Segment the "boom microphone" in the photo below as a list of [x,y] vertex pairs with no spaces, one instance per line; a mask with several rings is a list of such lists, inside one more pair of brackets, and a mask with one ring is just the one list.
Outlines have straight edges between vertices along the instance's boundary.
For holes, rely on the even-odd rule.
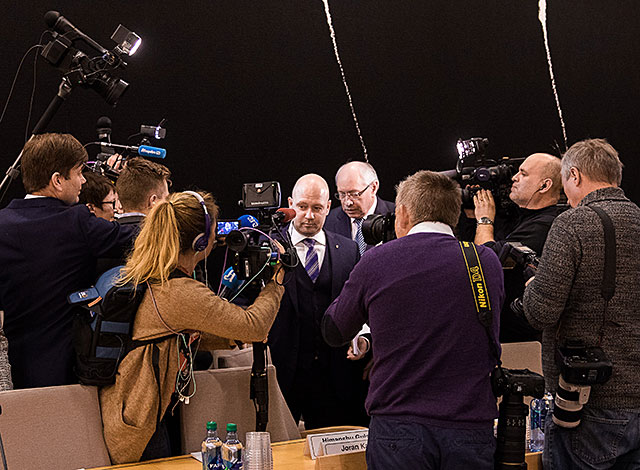
[[101,145],[104,147],[114,148],[118,150],[130,151],[136,153],[140,156],[164,159],[166,156],[166,149],[146,145],[136,146],[130,146],[115,144],[108,142],[93,142],[90,144]]
[[[60,34],[65,35],[72,33],[102,54],[108,54],[107,50],[99,44],[77,28],[57,11],[49,11],[45,14],[44,18],[46,25],[52,30]],[[69,38],[73,40],[74,38]]]

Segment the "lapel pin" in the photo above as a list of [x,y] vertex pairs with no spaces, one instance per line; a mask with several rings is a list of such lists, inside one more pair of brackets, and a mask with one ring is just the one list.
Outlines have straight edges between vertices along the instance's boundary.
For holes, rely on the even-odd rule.
[[339,247],[339,245],[337,244],[335,246],[337,250]]

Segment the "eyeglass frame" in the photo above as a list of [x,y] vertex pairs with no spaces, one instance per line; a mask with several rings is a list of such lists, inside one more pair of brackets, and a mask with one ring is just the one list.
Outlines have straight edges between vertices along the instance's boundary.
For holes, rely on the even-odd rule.
[[112,200],[114,201],[103,201],[100,203],[101,205],[108,204],[112,205],[114,211],[116,211],[117,199]]
[[334,193],[334,198],[335,196],[338,200],[342,200],[347,198],[347,197],[352,200],[355,199],[359,199],[365,192],[375,181],[371,181],[362,191],[357,191],[345,192],[343,197],[340,196],[340,192],[338,192]]

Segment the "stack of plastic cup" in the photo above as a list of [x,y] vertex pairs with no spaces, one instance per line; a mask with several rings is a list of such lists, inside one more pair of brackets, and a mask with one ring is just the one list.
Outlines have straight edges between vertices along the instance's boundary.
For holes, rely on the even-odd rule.
[[246,442],[244,458],[244,470],[273,470],[273,461],[270,438],[270,434],[267,432],[246,432]]

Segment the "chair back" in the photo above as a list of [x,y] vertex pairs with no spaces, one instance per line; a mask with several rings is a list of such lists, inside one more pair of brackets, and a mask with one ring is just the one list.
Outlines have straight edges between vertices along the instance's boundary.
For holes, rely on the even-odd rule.
[[501,359],[504,367],[511,369],[528,369],[542,375],[541,348],[541,344],[535,340],[531,342],[509,343],[504,343],[501,345],[502,349],[502,354]]
[[[196,392],[189,404],[182,406],[180,415],[183,453],[199,451],[202,441],[206,434],[206,423],[210,420],[217,421],[220,438],[224,440],[226,433],[226,426],[228,422],[237,423],[239,439],[246,443],[245,433],[255,430],[255,408],[249,397],[251,367],[238,367],[236,368],[214,369],[195,372]],[[275,442],[300,438],[300,434],[277,383],[274,365],[269,365],[267,369],[269,397],[269,418],[267,430],[271,435],[271,441]]]
[[45,467],[51,470],[64,470],[105,466],[111,465],[104,439],[101,415],[98,398],[97,387],[77,385],[12,390],[0,392],[0,431],[9,469],[25,469]]

